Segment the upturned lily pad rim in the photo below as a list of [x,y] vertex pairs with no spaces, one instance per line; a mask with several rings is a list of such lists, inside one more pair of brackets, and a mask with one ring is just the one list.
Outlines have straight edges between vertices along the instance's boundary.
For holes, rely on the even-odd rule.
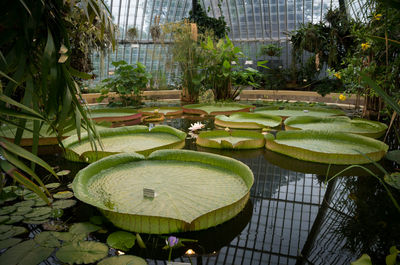
[[[188,150],[159,150],[154,152],[147,158],[142,155],[135,153],[123,153],[110,156],[93,163],[78,172],[72,184],[72,188],[76,198],[86,203],[97,207],[116,226],[126,230],[142,233],[159,234],[163,234],[177,232],[192,231],[206,229],[224,222],[234,217],[243,209],[249,198],[251,188],[254,182],[254,177],[252,172],[248,166],[237,160],[227,157],[209,153],[199,152]],[[230,171],[242,177],[247,187],[247,192],[241,199],[229,205],[224,206],[199,216],[190,222],[161,216],[154,216],[136,215],[128,213],[112,211],[99,200],[95,198],[91,197],[87,189],[87,185],[91,177],[108,168],[116,167],[121,164],[144,160],[157,161],[167,160],[172,161],[196,162],[218,167],[224,170]],[[135,221],[142,222],[156,222],[158,225],[141,230],[134,226]]]
[[175,116],[180,115],[183,113],[183,109],[180,107],[167,107],[161,106],[159,107],[147,107],[139,109],[138,112],[142,113],[144,115],[153,115],[155,110],[157,109],[160,110],[172,110],[163,114],[166,116]]
[[[207,131],[201,132],[198,136],[196,140],[196,144],[200,146],[205,147],[223,149],[255,149],[264,147],[265,143],[265,139],[264,135],[258,132],[248,131],[229,131],[229,132],[222,130],[216,130],[214,131]],[[220,142],[214,140],[215,137],[235,137],[248,138],[248,139],[240,141],[233,145],[230,141],[223,140]]]
[[[306,130],[295,130],[293,131],[281,131],[277,133],[275,138],[271,133],[266,136],[266,148],[270,150],[302,160],[320,163],[344,165],[357,164],[364,164],[371,163],[371,160],[376,161],[379,161],[386,153],[388,149],[387,145],[381,141],[364,136],[348,133],[320,131]],[[288,145],[276,142],[275,140],[294,139],[308,139],[323,139],[327,141],[337,140],[349,142],[354,144],[354,150],[357,150],[357,145],[362,144],[371,146],[380,150],[364,154],[325,153]],[[370,160],[364,156],[369,156]]]
[[[101,108],[97,109],[94,109],[90,110],[90,113],[104,113],[104,116],[98,117],[94,117],[91,119],[97,122],[104,121],[116,122],[133,120],[140,119],[142,115],[142,113],[138,112],[137,109],[129,108]],[[125,115],[117,116],[107,116],[107,113],[111,113],[109,112],[120,113],[125,113]]]
[[[119,134],[122,135],[131,135],[137,133],[164,133],[174,135],[180,140],[171,144],[149,149],[138,151],[137,152],[147,155],[156,150],[163,148],[171,148],[184,142],[187,134],[184,132],[174,128],[167,125],[158,125],[149,130],[149,127],[142,125],[136,125],[132,126],[129,126],[113,128],[106,128],[98,131],[100,137],[114,137]],[[110,152],[104,151],[100,149],[96,151],[92,150],[89,150],[81,154],[77,153],[70,149],[74,146],[81,144],[88,140],[88,133],[82,133],[80,141],[77,135],[74,135],[66,139],[62,143],[66,150],[65,157],[70,160],[75,161],[79,161],[86,162],[87,158],[93,154],[96,153],[100,155],[102,153],[104,157],[112,154],[116,154],[116,152]]]
[[[304,106],[306,107],[298,106],[288,106],[284,107],[274,106],[268,106],[266,107],[260,107],[255,109],[254,111],[255,113],[264,111],[265,110],[295,110],[302,111],[306,110],[316,112],[321,112],[330,113],[332,117],[333,116],[340,116],[345,115],[344,111],[340,109],[327,108],[319,107],[314,107]],[[282,117],[287,117],[289,116],[285,116],[279,115]]]
[[[194,104],[184,105],[182,108],[184,113],[190,114],[205,115],[213,115],[211,116],[220,115],[228,115],[237,112],[248,112],[256,107],[252,105],[250,105],[232,102],[221,102],[219,103],[211,103],[213,104],[207,103]],[[213,111],[209,113],[201,109],[201,108],[206,106],[213,106],[230,107],[235,108],[240,107],[240,109],[229,110],[225,111]]]
[[[282,119],[280,116],[257,113],[239,112],[233,114],[229,116],[221,115],[217,115],[215,118],[214,124],[221,127],[225,127],[239,129],[256,129],[271,128],[275,128],[279,127],[282,123]],[[267,126],[262,124],[255,121],[245,121],[247,122],[239,121],[234,121],[235,117],[253,119],[251,118],[262,119],[267,119],[275,121],[275,125],[271,126]]]
[[[287,130],[302,130],[301,126],[302,124],[325,123],[336,123],[338,126],[333,130],[335,131],[347,133],[352,133],[369,137],[375,138],[379,138],[384,135],[388,127],[386,124],[380,122],[359,118],[350,119],[349,117],[345,116],[322,117],[308,116],[293,116],[295,117],[290,117],[284,121],[286,131]],[[358,131],[354,130],[350,131],[346,131],[345,129],[340,129],[340,124],[344,123],[350,124],[360,124],[360,123],[371,126],[371,130],[367,131],[368,130]],[[320,130],[318,129],[312,129],[315,130]]]

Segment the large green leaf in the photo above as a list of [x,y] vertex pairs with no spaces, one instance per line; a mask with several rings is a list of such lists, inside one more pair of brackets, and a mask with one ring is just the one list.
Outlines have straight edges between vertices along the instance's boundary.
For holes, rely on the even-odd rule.
[[71,264],[84,264],[93,263],[107,256],[108,254],[108,249],[107,245],[99,242],[89,241],[80,241],[76,242],[73,242],[69,244],[63,246],[57,251],[56,256],[60,261]]
[[100,229],[100,227],[91,223],[87,222],[83,222],[85,223],[76,223],[71,226],[69,230],[70,233],[75,234],[88,234],[92,232],[94,232]]
[[117,122],[134,120],[139,119],[140,121],[141,116],[143,115],[136,110],[137,109],[129,108],[101,108],[97,109],[94,109],[90,111],[90,116],[95,122],[106,121]]
[[198,136],[196,140],[196,144],[203,147],[206,147],[222,149],[251,149],[262,148],[265,144],[265,140],[263,134],[257,132],[247,131],[231,131],[229,132],[220,130],[218,131],[209,131],[201,132]]
[[244,112],[249,111],[255,107],[251,105],[248,105],[236,103],[216,103],[212,104],[195,104],[187,105],[183,106],[183,109],[184,113],[195,114],[216,115],[227,115],[236,112]]
[[292,130],[296,129],[324,131],[337,132],[353,133],[370,137],[374,138],[378,138],[384,135],[387,129],[387,125],[376,121],[372,121],[358,118],[352,119],[346,116],[328,117],[296,116],[298,117],[291,117],[285,120],[284,122],[286,130]]
[[[252,172],[248,167],[239,161],[227,157],[206,153],[183,150],[160,150],[151,154],[147,159],[143,156],[133,153],[121,154],[110,156],[94,163],[79,172],[73,181],[73,189],[76,197],[82,201],[97,207],[118,227],[131,231],[149,233],[168,233],[180,231],[201,230],[221,223],[233,217],[242,210],[249,197],[249,191],[254,181]],[[153,198],[144,197],[144,188],[153,189],[157,195]]]
[[284,118],[288,117],[297,116],[310,116],[321,117],[341,115],[345,115],[345,112],[341,111],[343,110],[312,107],[306,107],[288,106],[281,108],[278,106],[273,106],[269,107],[266,107],[256,108],[254,112],[257,113],[272,115],[280,116]]
[[240,129],[253,129],[272,128],[281,125],[282,118],[278,116],[264,114],[254,113],[246,113],[235,113],[229,116],[219,115],[215,117],[215,125],[222,127],[226,127]]
[[135,243],[136,239],[136,236],[129,232],[123,231],[118,231],[111,233],[107,238],[107,244],[111,247],[117,249],[124,250],[122,251],[127,251],[133,247]]
[[183,109],[180,107],[149,107],[145,108],[142,108],[137,111],[145,115],[152,115],[156,113],[161,113],[165,115],[166,116],[172,116],[179,115],[183,113]]
[[124,152],[135,152],[147,155],[156,150],[160,149],[179,148],[183,148],[186,135],[186,133],[169,126],[164,125],[154,126],[151,130],[146,126],[133,126],[114,128],[104,129],[99,131],[104,147],[102,151],[93,151],[87,137],[83,135],[80,142],[77,136],[73,136],[63,141],[63,143],[66,149],[66,158],[73,161],[79,161],[92,162],[109,155]]
[[9,249],[4,253],[0,257],[0,264],[4,264],[11,265],[15,264],[22,265],[35,265],[47,259],[51,254],[54,250],[54,248],[43,247],[36,244],[34,240],[29,240],[18,244]]
[[107,258],[99,262],[98,265],[128,265],[126,264],[133,265],[147,265],[147,262],[142,258],[136,256],[130,255],[122,255],[120,256],[116,256]]
[[[331,164],[364,164],[380,160],[388,150],[388,146],[383,142],[367,137],[353,134],[332,132],[303,130],[299,131],[281,131],[276,134],[276,139],[270,134],[266,139],[266,148],[298,159],[307,161]],[[367,157],[371,159],[370,161]]]

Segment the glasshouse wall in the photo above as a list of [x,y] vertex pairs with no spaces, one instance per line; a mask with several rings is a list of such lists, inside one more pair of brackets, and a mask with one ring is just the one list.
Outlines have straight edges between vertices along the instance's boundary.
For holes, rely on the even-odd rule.
[[[267,66],[271,68],[273,73],[281,72],[293,65],[292,48],[290,41],[290,33],[307,23],[317,23],[322,20],[329,9],[339,9],[339,1],[309,0],[298,1],[292,0],[244,0],[240,1],[232,0],[200,0],[200,4],[208,16],[217,18],[222,17],[229,29],[228,35],[235,45],[240,47],[246,57],[241,59],[241,63],[257,69],[257,61],[268,60]],[[169,41],[163,43],[153,34],[160,30],[162,25],[172,22],[181,21],[189,16],[193,1],[189,0],[180,1],[152,0],[108,0],[108,5],[118,32],[117,37],[119,44],[116,50],[105,54],[94,52],[92,58],[94,68],[93,72],[96,77],[92,85],[114,73],[113,61],[123,60],[131,64],[139,62],[145,65],[148,71],[156,77],[162,89],[174,84],[178,74],[178,67],[168,67]],[[279,82],[266,88],[275,88],[279,87]],[[302,61],[306,61],[308,56],[305,52]],[[271,53],[271,49],[276,49],[275,53]]]

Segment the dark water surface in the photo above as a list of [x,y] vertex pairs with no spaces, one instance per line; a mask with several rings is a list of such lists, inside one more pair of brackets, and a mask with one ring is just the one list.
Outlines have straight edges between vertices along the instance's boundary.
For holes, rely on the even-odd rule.
[[[187,136],[185,149],[217,153],[238,159],[248,165],[253,172],[255,181],[251,190],[250,201],[239,215],[231,220],[214,228],[194,233],[177,234],[178,237],[198,239],[198,243],[185,243],[186,247],[174,250],[173,257],[176,262],[189,262],[189,258],[185,253],[188,248],[193,249],[196,254],[189,256],[193,264],[341,264],[349,264],[366,252],[373,258],[374,264],[384,264],[384,258],[389,252],[390,246],[400,243],[400,217],[382,186],[375,178],[367,176],[363,170],[348,172],[349,176],[337,178],[325,184],[327,165],[304,162],[297,160],[262,149],[246,151],[224,151],[196,147],[195,140]],[[127,253],[146,258],[149,264],[165,264],[169,252],[161,249],[165,244],[164,240],[158,236],[143,235],[144,240],[154,245],[145,250],[135,247]],[[212,119],[196,117],[187,117],[167,120],[164,123],[187,132],[191,123],[202,121],[209,130],[214,127]],[[87,221],[90,216],[98,214],[96,208],[80,203],[68,212],[69,222]],[[67,161],[54,155],[50,159],[62,169],[69,169],[75,172],[86,165]],[[95,234],[95,239],[105,242],[107,235]],[[38,232],[41,226],[29,226],[32,231]],[[343,168],[331,167],[329,172],[337,172]],[[57,264],[57,260],[50,258],[46,263]],[[110,226],[108,231],[117,230]]]

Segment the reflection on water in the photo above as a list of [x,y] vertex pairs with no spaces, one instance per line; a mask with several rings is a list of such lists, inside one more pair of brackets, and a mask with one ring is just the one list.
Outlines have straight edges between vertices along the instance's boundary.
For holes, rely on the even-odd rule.
[[[197,253],[191,259],[194,264],[319,264],[348,264],[358,258],[363,253],[368,253],[377,265],[382,263],[391,245],[399,244],[400,231],[399,213],[395,210],[385,191],[376,179],[369,177],[340,177],[325,185],[326,165],[304,162],[262,149],[242,151],[233,151],[199,148],[195,145],[195,140],[187,137],[185,149],[216,153],[238,159],[250,167],[254,174],[255,181],[250,194],[250,201],[243,212],[233,219],[214,228],[194,233],[177,234],[178,237],[199,239],[197,243],[186,243],[186,247],[174,251],[173,256],[176,262],[189,262],[189,258],[184,253],[189,247]],[[143,250],[136,246],[128,253],[145,257],[150,264],[164,264],[167,257],[167,251],[161,249],[165,244],[159,237],[143,236],[149,242],[154,242],[153,247]],[[185,119],[170,119],[162,122],[187,132],[190,124],[200,120],[208,130],[214,128],[212,119],[197,116],[194,120],[187,116]],[[87,220],[90,211],[75,209],[74,221]],[[71,169],[71,165],[76,165],[76,170],[83,165],[59,160],[61,169]],[[363,172],[354,171],[347,174],[361,176]],[[332,167],[330,172],[338,172],[342,167]],[[101,235],[97,235],[100,240],[105,241]],[[78,214],[84,212],[87,216]]]

